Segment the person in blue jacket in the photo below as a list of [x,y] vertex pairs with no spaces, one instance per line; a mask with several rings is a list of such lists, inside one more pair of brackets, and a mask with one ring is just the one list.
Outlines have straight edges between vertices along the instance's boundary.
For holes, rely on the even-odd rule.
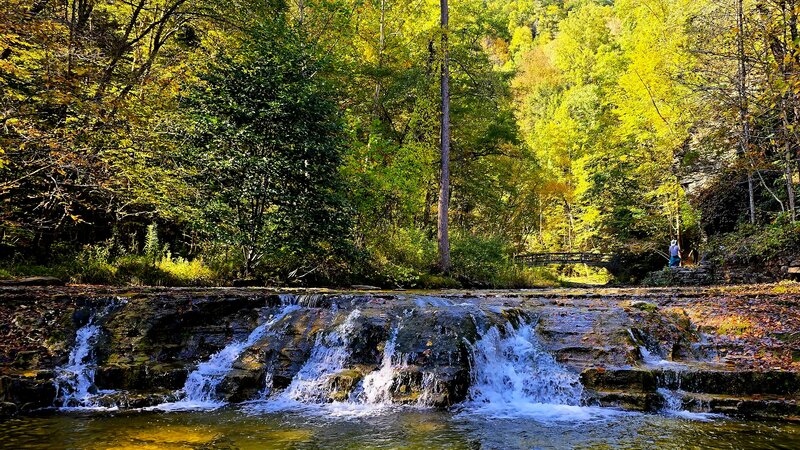
[[677,240],[672,240],[669,249],[669,253],[670,257],[669,264],[670,267],[676,267],[680,266],[681,260],[681,255],[680,248],[678,244]]

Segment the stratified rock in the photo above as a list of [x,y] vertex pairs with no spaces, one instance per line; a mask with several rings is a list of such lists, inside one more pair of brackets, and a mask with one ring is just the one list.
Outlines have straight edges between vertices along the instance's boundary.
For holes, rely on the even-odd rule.
[[53,277],[46,277],[32,277],[7,280],[0,280],[0,286],[65,286],[66,284],[63,280]]
[[609,370],[598,368],[593,368],[582,371],[581,375],[581,383],[588,389],[600,391],[623,391],[627,392],[634,391],[639,393],[654,392],[656,389],[656,378],[652,372],[647,370],[633,369],[613,369]]
[[351,287],[356,290],[363,291],[377,291],[381,290],[381,288],[376,286],[366,285],[352,285]]
[[[20,412],[53,405],[55,368],[66,364],[78,330],[91,320],[99,327],[92,350],[96,389],[117,391],[97,398],[99,404],[135,408],[171,400],[197,366],[231,344],[245,342],[255,328],[286,310],[262,336],[238,354],[215,390],[218,399],[236,403],[257,398],[271,380],[273,391],[287,387],[306,363],[320,340],[346,323],[346,357],[325,375],[320,400],[347,401],[361,389],[364,377],[391,363],[391,376],[381,373],[382,400],[445,407],[464,401],[469,394],[472,357],[476,341],[494,326],[504,333],[528,324],[535,329],[537,344],[573,375],[580,372],[588,403],[640,410],[656,410],[665,404],[659,389],[680,391],[686,408],[770,417],[795,414],[800,392],[800,374],[752,365],[734,371],[718,353],[720,347],[712,334],[701,336],[691,302],[703,302],[703,308],[721,310],[720,296],[709,289],[510,292],[425,296],[395,293],[295,294],[278,295],[262,289],[178,289],[98,290],[82,287],[54,288],[6,288],[0,292],[0,332],[9,337],[0,340],[0,403],[10,403]],[[787,321],[780,334],[771,333],[772,344],[790,356],[797,350],[796,328]],[[745,350],[730,346],[726,351],[747,362]],[[643,360],[644,349],[668,362]],[[792,297],[780,299],[787,304],[798,301]],[[709,365],[713,355],[718,364]]]

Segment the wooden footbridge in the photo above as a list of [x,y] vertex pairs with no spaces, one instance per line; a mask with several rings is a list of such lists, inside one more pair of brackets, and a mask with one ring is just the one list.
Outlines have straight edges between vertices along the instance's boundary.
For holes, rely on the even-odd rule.
[[606,253],[559,252],[561,253],[534,253],[520,254],[513,257],[516,263],[525,265],[530,267],[539,266],[555,265],[578,264],[585,264],[589,266],[602,267],[607,267],[611,265],[614,259],[614,255]]

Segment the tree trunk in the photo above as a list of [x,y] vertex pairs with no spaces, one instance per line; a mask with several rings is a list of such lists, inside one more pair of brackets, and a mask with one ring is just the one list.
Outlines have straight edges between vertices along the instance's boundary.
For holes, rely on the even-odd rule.
[[748,119],[748,106],[746,84],[746,58],[744,42],[744,23],[743,0],[737,0],[736,6],[737,24],[737,37],[738,83],[739,109],[741,126],[740,147],[740,155],[744,157],[747,162],[747,170],[748,192],[750,223],[756,223],[753,178],[751,165],[749,161],[750,133]]
[[450,154],[450,126],[449,83],[449,60],[448,37],[449,21],[448,0],[440,0],[442,57],[441,78],[441,163],[440,186],[438,209],[438,234],[439,268],[444,273],[449,272],[451,265],[448,223],[450,188]]
[[382,72],[385,47],[385,22],[386,0],[381,0],[380,9],[379,38],[378,67],[378,77],[375,89],[374,99],[375,115],[379,120],[380,103],[382,84]]

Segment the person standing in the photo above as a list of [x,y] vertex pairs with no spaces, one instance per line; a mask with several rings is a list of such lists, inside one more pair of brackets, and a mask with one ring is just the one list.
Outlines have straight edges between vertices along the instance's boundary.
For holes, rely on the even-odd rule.
[[670,254],[669,265],[671,267],[676,267],[680,266],[681,260],[681,255],[680,248],[678,244],[677,240],[672,240],[669,249],[669,256]]

